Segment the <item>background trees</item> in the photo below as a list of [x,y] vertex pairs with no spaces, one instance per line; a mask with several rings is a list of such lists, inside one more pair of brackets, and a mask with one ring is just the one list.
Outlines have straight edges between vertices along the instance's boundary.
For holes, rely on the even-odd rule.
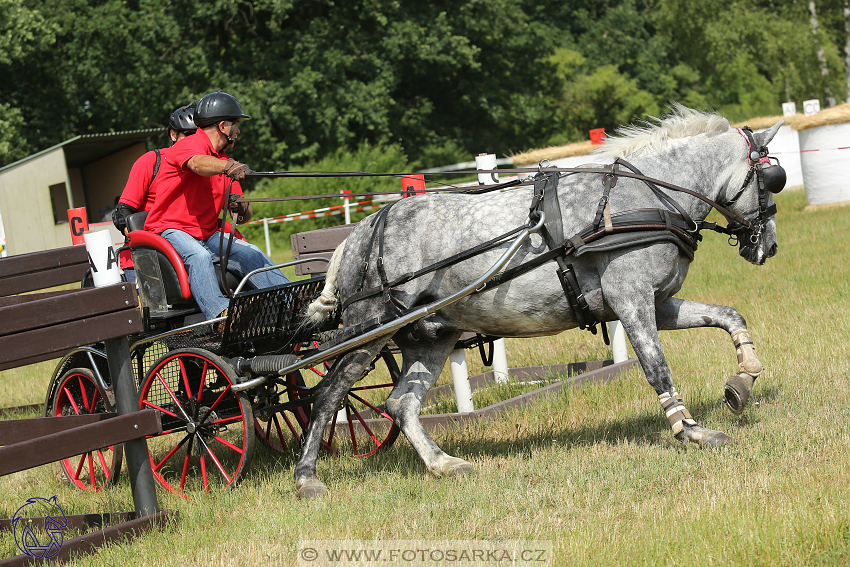
[[[662,113],[672,101],[721,112],[734,121],[779,112],[782,101],[818,98],[826,105],[829,92],[842,103],[848,89],[844,47],[848,43],[846,0],[447,0],[271,0],[198,2],[186,0],[5,0],[0,5],[0,70],[4,78],[0,103],[0,166],[78,134],[125,130],[162,125],[173,109],[220,87],[236,95],[252,117],[235,153],[257,170],[285,169],[327,159],[344,151],[355,157],[361,144],[398,149],[410,168],[464,161],[482,150],[502,154],[586,138],[588,128],[603,127],[610,130],[647,114]],[[818,15],[818,34],[812,33],[811,5]]]

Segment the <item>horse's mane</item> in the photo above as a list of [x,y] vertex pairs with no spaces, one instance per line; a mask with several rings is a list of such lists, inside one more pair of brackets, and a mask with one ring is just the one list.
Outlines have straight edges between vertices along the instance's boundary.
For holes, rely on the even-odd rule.
[[667,148],[671,140],[707,133],[718,133],[726,131],[731,127],[727,119],[719,115],[702,112],[674,103],[671,107],[671,112],[659,118],[651,117],[637,125],[632,125],[618,128],[613,136],[607,137],[604,144],[593,153],[604,158],[624,157],[644,152],[660,152]]

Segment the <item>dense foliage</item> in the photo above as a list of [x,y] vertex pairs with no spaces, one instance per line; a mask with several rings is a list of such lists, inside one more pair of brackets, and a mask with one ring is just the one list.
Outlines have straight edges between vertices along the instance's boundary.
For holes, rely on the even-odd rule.
[[[415,165],[436,166],[485,151],[503,154],[586,137],[589,127],[611,128],[644,115],[662,112],[672,100],[721,111],[734,120],[778,112],[782,101],[834,96],[841,103],[846,91],[843,49],[847,41],[844,0],[817,0],[818,34],[813,33],[809,3],[788,0],[433,0],[426,2],[406,0],[217,0],[211,3],[182,0],[4,0],[0,5],[0,69],[5,77],[0,100],[0,165],[82,133],[116,131],[161,125],[172,109],[219,87],[236,94],[254,119],[246,129],[242,147],[255,169],[281,169],[324,158],[341,149],[355,149],[360,143],[397,144]],[[817,56],[822,48],[825,68]]]

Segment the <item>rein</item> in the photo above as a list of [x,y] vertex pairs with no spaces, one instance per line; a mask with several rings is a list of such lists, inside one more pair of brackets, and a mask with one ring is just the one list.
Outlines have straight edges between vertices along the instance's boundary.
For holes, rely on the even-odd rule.
[[[671,183],[643,175],[623,160],[618,158],[618,162],[632,169],[632,171],[620,169],[613,171],[609,168],[569,168],[539,167],[540,171],[556,173],[578,174],[583,173],[621,176],[642,181],[648,185],[656,195],[663,195],[657,186],[690,195],[712,206],[728,220],[737,226],[733,232],[758,229],[756,225],[725,207],[697,192]],[[406,173],[331,172],[327,171],[315,172],[251,172],[246,177],[398,177],[408,177],[414,174]],[[479,194],[500,189],[522,185],[529,185],[533,183],[532,179],[522,180],[518,179],[506,183],[468,190],[461,188],[449,189],[445,187],[424,189],[425,193],[456,193]],[[338,198],[340,194],[319,194],[265,198],[239,198],[235,202],[271,202],[297,200],[307,200],[323,198]],[[448,172],[443,174],[459,174],[466,175],[496,173],[519,173],[532,174],[527,168],[525,169],[471,170]],[[398,195],[402,192],[394,191],[390,192],[350,193],[346,197],[366,197],[380,195]],[[670,199],[665,195],[662,200]]]

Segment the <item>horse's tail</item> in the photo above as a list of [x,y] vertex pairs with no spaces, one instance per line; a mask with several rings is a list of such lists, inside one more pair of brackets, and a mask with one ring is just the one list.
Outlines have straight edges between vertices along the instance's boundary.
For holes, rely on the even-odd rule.
[[318,298],[308,305],[306,317],[308,321],[318,324],[325,320],[334,310],[337,306],[338,302],[336,295],[337,290],[336,279],[340,261],[346,244],[346,240],[342,240],[344,241],[337,247],[332,255],[327,271],[325,285],[321,293]]

